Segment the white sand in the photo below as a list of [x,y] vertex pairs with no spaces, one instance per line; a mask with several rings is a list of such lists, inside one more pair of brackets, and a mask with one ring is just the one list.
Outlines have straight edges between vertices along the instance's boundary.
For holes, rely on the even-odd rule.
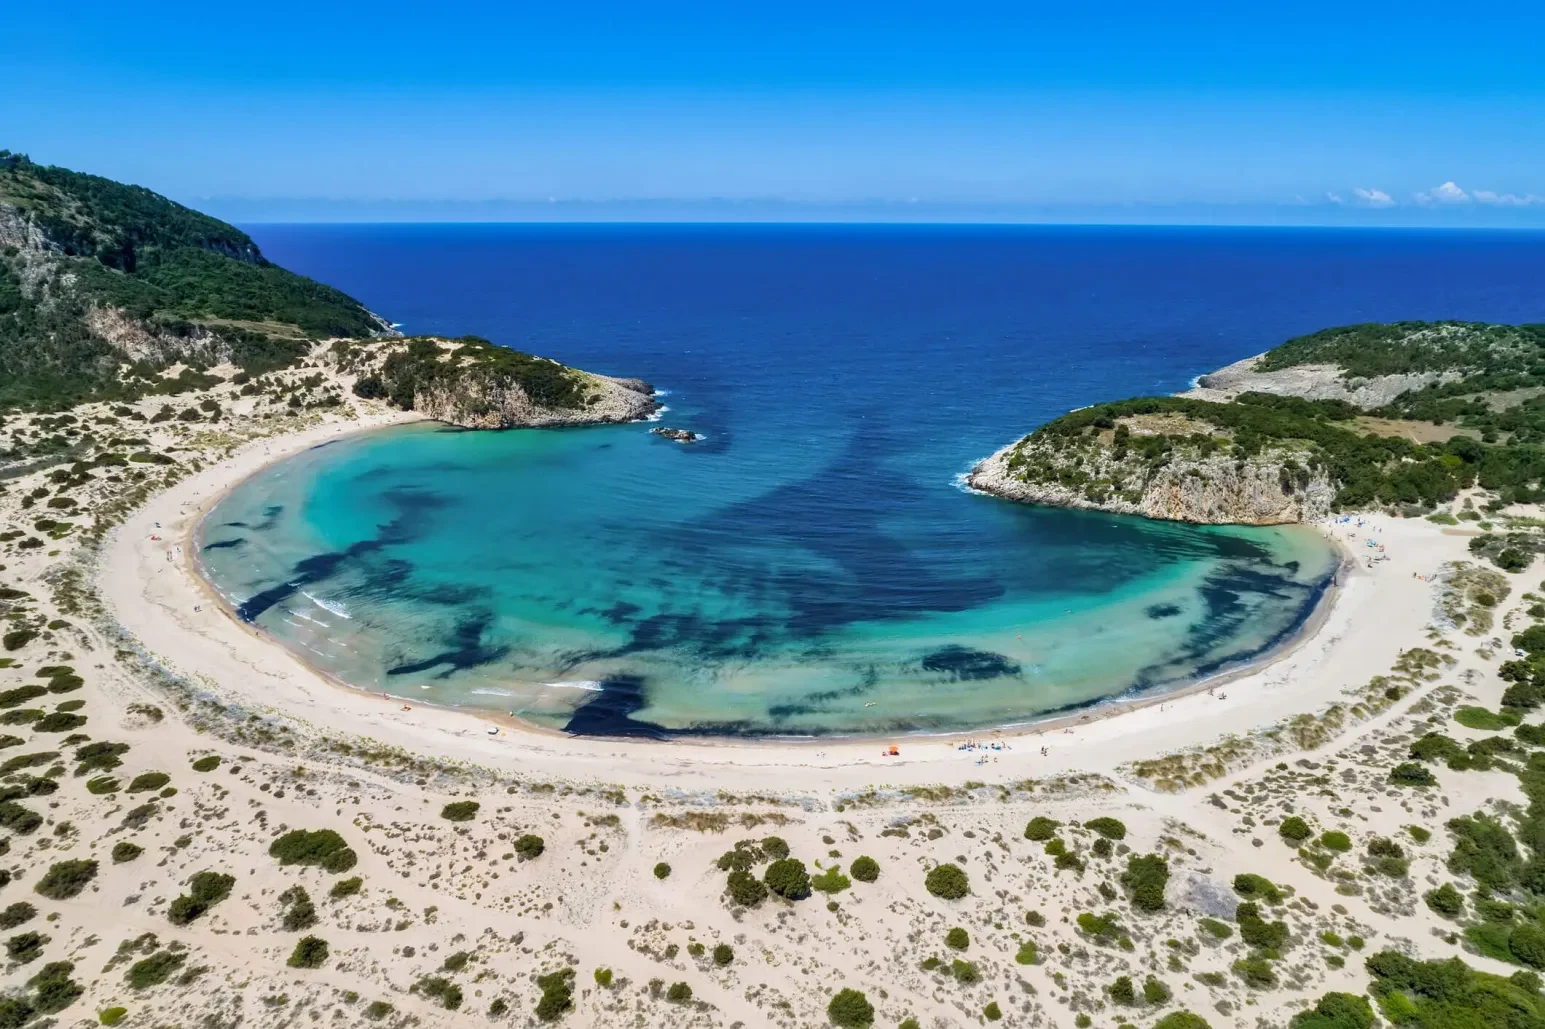
[[[349,409],[301,432],[245,445],[150,500],[109,535],[92,568],[105,614],[27,645],[0,680],[9,689],[65,654],[84,678],[91,738],[130,743],[116,778],[162,769],[178,789],[138,831],[120,826],[123,814],[155,793],[91,796],[68,771],[45,808],[47,827],[12,841],[13,882],[0,902],[35,901],[46,961],[71,959],[86,995],[61,1015],[61,1025],[117,1003],[131,1009],[124,1026],[157,1026],[217,1013],[222,1024],[394,1025],[407,1014],[429,1027],[478,1023],[496,997],[511,1005],[505,1023],[528,1025],[538,996],[533,974],[576,967],[575,1008],[561,1024],[581,1026],[821,1026],[830,995],[846,985],[866,991],[882,1027],[912,1016],[930,1028],[978,1023],[989,1000],[1001,1005],[1004,1026],[1071,1026],[1081,1010],[1101,1025],[1154,1022],[1158,1011],[1116,1007],[1102,991],[1117,975],[1158,976],[1176,995],[1161,1011],[1189,1008],[1218,1026],[1280,1024],[1327,989],[1364,990],[1363,954],[1317,940],[1323,930],[1436,958],[1460,953],[1419,893],[1447,879],[1445,818],[1519,796],[1512,776],[1438,771],[1438,789],[1392,792],[1383,779],[1430,717],[1461,741],[1479,736],[1446,718],[1464,692],[1495,709],[1502,690],[1495,667],[1506,656],[1455,630],[1429,641],[1436,587],[1417,578],[1465,556],[1467,536],[1423,522],[1372,516],[1348,545],[1361,558],[1370,534],[1385,545],[1389,561],[1354,571],[1317,629],[1268,666],[1195,693],[1040,733],[977,734],[1010,749],[962,752],[957,739],[900,738],[900,758],[881,756],[886,740],[811,743],[586,741],[499,725],[477,715],[382,699],[331,683],[224,613],[174,549],[224,488],[288,452],[400,417],[374,408],[362,421]],[[1455,660],[1441,675],[1307,755],[1257,743],[1205,785],[1167,794],[1130,775],[1130,763],[1243,736],[1344,699],[1414,647],[1435,647]],[[882,875],[834,897],[731,909],[713,860],[738,840],[778,833],[809,866],[876,857]],[[1250,990],[1229,969],[1246,952],[1236,936],[1221,944],[1198,932],[1196,920],[1242,871],[1263,874],[1298,895],[1275,913],[1294,933],[1274,989]],[[1094,857],[1092,831],[1065,824],[1059,833],[1089,866],[1082,876],[1063,870],[1021,834],[1034,814],[1074,823],[1105,814],[1124,820],[1133,852],[1164,852],[1172,870],[1164,913],[1142,915],[1118,894],[1123,860]],[[279,864],[266,853],[271,839],[292,827],[338,829],[358,853],[364,891],[348,900],[327,900],[334,875]],[[118,623],[164,665],[239,710],[232,721],[199,721],[123,660],[100,629]],[[187,945],[200,977],[135,991],[109,961],[120,943],[148,933]],[[1273,826],[1288,812],[1351,834],[1356,850],[1334,863],[1348,878],[1321,876],[1280,841]],[[309,891],[332,954],[321,970],[290,970],[284,962],[300,933],[282,929],[278,893],[298,883]],[[164,913],[191,873],[211,868],[236,875],[234,894],[188,928],[172,927]],[[76,899],[54,902],[34,896],[28,883],[53,861],[89,855],[102,861],[97,881]],[[6,581],[33,590],[47,618],[60,613],[44,578],[72,560],[68,538],[53,553],[9,551]],[[953,957],[941,940],[950,926],[967,927],[981,980],[970,985],[919,967],[928,956]],[[1399,837],[1411,858],[1410,876],[1392,880],[1362,873],[1357,856],[1374,834]],[[971,877],[971,896],[944,902],[922,889],[927,867],[957,861]],[[1079,912],[1115,911],[1133,949],[1087,940],[1073,922]],[[455,1015],[408,987],[435,973],[459,983],[466,997]],[[0,493],[0,513],[16,525],[31,522],[16,503],[46,474],[40,470]],[[458,826],[438,816],[447,800],[479,799],[476,819]],[[146,429],[156,446],[189,445],[191,429],[172,423]],[[1531,577],[1516,577],[1498,620],[1519,618]],[[539,833],[547,849],[532,862],[513,859],[515,837]],[[688,949],[723,942],[736,952],[727,969]],[[670,1004],[648,985],[690,984],[693,1004]],[[146,853],[122,865],[106,857],[114,843],[132,838]],[[358,753],[384,747],[424,760],[410,767]],[[463,949],[475,955],[465,971],[440,972],[443,959]],[[189,760],[204,753],[225,759],[214,773],[192,773]],[[1013,960],[1024,939],[1038,943],[1040,964]],[[380,1023],[363,1016],[371,1000],[394,1005]],[[1409,823],[1434,830],[1425,846],[1402,834]],[[4,753],[60,748],[55,736]],[[326,755],[327,742],[352,744],[355,756]],[[594,985],[598,966],[615,971],[611,988]],[[1468,955],[1471,964],[1506,973],[1512,968]],[[42,962],[7,972],[19,983]]]

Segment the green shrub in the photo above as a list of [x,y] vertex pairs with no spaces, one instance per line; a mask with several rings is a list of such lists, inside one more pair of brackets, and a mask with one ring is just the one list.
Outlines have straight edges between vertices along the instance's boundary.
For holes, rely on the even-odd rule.
[[1145,980],[1143,987],[1144,1001],[1151,1006],[1158,1006],[1168,1002],[1171,998],[1172,992],[1167,985],[1150,974]]
[[599,987],[604,988],[610,987],[614,978],[612,970],[608,968],[598,968],[594,970],[593,976],[594,980]]
[[803,862],[794,858],[783,858],[770,864],[764,873],[763,880],[770,891],[789,900],[799,900],[809,896],[811,891],[811,881]]
[[329,897],[334,900],[343,899],[357,894],[361,891],[363,882],[362,878],[358,876],[336,881],[329,892]]
[[130,841],[118,841],[111,850],[111,857],[114,863],[123,863],[134,860],[144,851],[142,847]]
[[1121,883],[1130,892],[1132,905],[1139,910],[1152,913],[1162,910],[1165,905],[1165,891],[1170,873],[1167,860],[1158,854],[1136,855],[1128,855],[1127,871],[1121,875]]
[[285,930],[293,932],[309,928],[315,925],[317,921],[316,909],[308,893],[303,887],[296,885],[284,890],[278,898],[282,908],[281,923]]
[[1210,1024],[1202,1017],[1188,1011],[1177,1011],[1167,1015],[1154,1024],[1153,1029],[1211,1029]]
[[133,778],[127,788],[128,793],[144,792],[161,789],[170,782],[170,776],[163,772],[155,771],[143,773]]
[[942,899],[953,900],[965,897],[970,891],[967,874],[958,866],[952,863],[946,863],[935,866],[925,876],[925,887],[929,893]]
[[36,908],[28,902],[15,902],[0,911],[0,930],[10,930],[28,921],[36,915]]
[[953,978],[958,982],[969,985],[980,981],[981,976],[979,968],[974,962],[970,962],[959,959],[955,959],[951,961],[950,972]]
[[322,967],[329,954],[329,945],[324,939],[314,936],[306,936],[299,940],[287,961],[287,965],[292,968],[316,969]]
[[31,809],[12,800],[2,800],[0,804],[0,829],[4,829],[19,835],[29,835],[42,825],[43,817]]
[[1274,883],[1262,876],[1251,873],[1241,873],[1234,878],[1233,887],[1236,892],[1248,898],[1260,900],[1273,905],[1281,903],[1284,899],[1284,894]]
[[851,881],[837,866],[833,867],[811,878],[811,886],[816,890],[829,896],[836,893],[841,892],[851,887]]
[[1261,989],[1274,987],[1277,983],[1277,976],[1269,961],[1259,957],[1248,957],[1236,961],[1233,966],[1233,970],[1249,987]]
[[662,861],[657,863],[654,867],[653,872],[654,876],[660,880],[667,879],[671,873],[671,866],[667,863]]
[[1132,980],[1129,976],[1121,975],[1106,989],[1113,1002],[1124,1005],[1133,1005],[1136,1001],[1136,990]]
[[1293,844],[1301,844],[1312,836],[1312,830],[1306,821],[1300,816],[1290,816],[1282,821],[1278,828],[1278,832],[1284,839]]
[[545,842],[542,837],[530,833],[519,836],[514,844],[514,851],[522,861],[532,860],[541,856],[545,849]]
[[120,1006],[115,1006],[104,1009],[100,1012],[99,1017],[100,1024],[107,1026],[113,1026],[119,1023],[127,1013],[127,1008]]
[[761,841],[760,850],[771,860],[780,860],[790,856],[790,848],[786,841],[779,836],[768,836]]
[[1396,765],[1391,769],[1388,779],[1390,784],[1398,786],[1424,787],[1435,785],[1437,781],[1435,776],[1423,765],[1412,762],[1403,762]]
[[37,636],[37,631],[27,628],[22,628],[9,631],[0,636],[0,644],[8,651],[14,651],[24,646]]
[[40,733],[50,733],[67,732],[79,728],[88,722],[85,716],[61,710],[47,714],[33,723],[33,730]]
[[476,815],[480,807],[479,802],[467,800],[448,803],[442,808],[441,817],[452,822],[463,822],[472,820]]
[[1508,949],[1513,958],[1519,962],[1537,969],[1545,968],[1545,930],[1538,922],[1526,921],[1515,927],[1508,938]]
[[9,959],[19,964],[27,964],[41,956],[43,946],[48,942],[49,938],[36,931],[29,931],[11,936],[5,943],[6,954]]
[[1026,940],[1021,942],[1020,946],[1015,956],[1016,963],[1023,965],[1032,965],[1038,963],[1038,950],[1034,941]]
[[727,884],[727,891],[735,904],[745,907],[756,907],[767,897],[767,887],[758,879],[745,870],[734,870],[729,873]]
[[668,1002],[677,1003],[688,1003],[693,996],[691,986],[685,982],[678,981],[670,985],[665,994],[665,998]]
[[1344,853],[1352,850],[1352,843],[1348,835],[1344,832],[1332,830],[1322,833],[1318,841],[1320,845],[1333,852]]
[[1108,839],[1115,841],[1120,841],[1124,839],[1127,833],[1126,826],[1118,819],[1101,816],[1083,823],[1084,828],[1089,829]]
[[415,992],[436,1001],[443,1007],[449,1010],[458,1010],[464,998],[461,987],[445,977],[439,976],[423,976],[410,988],[410,992]]
[[201,871],[190,877],[188,892],[174,899],[168,908],[167,916],[172,925],[185,926],[204,914],[210,907],[226,899],[234,886],[235,879],[231,875],[209,871]]
[[866,856],[860,856],[851,863],[849,872],[853,879],[866,883],[875,882],[879,876],[880,869],[878,864],[873,858]]
[[131,965],[125,977],[131,988],[138,990],[145,989],[163,983],[187,961],[187,952],[175,952],[167,950],[161,950]]
[[1321,997],[1314,1008],[1297,1014],[1290,1024],[1290,1029],[1371,1029],[1375,1020],[1373,1010],[1366,997],[1346,993],[1330,992]]
[[841,1029],[865,1029],[873,1024],[874,1017],[874,1008],[862,992],[849,988],[844,988],[832,997],[828,1005],[827,1012],[830,1022]]
[[725,967],[731,964],[734,959],[734,952],[732,947],[728,944],[720,943],[715,946],[712,953],[712,957],[715,965],[719,967]]
[[1034,842],[1044,842],[1053,838],[1057,829],[1061,823],[1045,816],[1036,816],[1029,821],[1024,831],[1024,838]]
[[89,859],[72,859],[54,863],[43,875],[34,886],[34,891],[48,899],[65,900],[78,896],[96,876],[98,869],[98,861]]
[[969,935],[965,929],[960,927],[953,927],[945,935],[945,945],[953,950],[963,951],[969,948]]
[[317,866],[332,874],[340,874],[352,868],[357,862],[357,855],[336,831],[329,829],[311,831],[296,829],[288,832],[275,839],[269,849],[270,855],[278,859],[282,866],[297,864]]
[[1278,951],[1283,948],[1288,938],[1288,929],[1283,921],[1267,922],[1261,918],[1257,906],[1252,902],[1241,902],[1236,909],[1236,921],[1239,927],[1241,939],[1250,946],[1262,950]]
[[193,771],[202,773],[212,771],[220,766],[221,758],[217,755],[208,755],[194,760],[191,766]]
[[1517,723],[1516,719],[1510,720],[1483,707],[1473,706],[1462,706],[1454,712],[1454,720],[1467,728],[1480,731],[1499,731]]
[[1233,929],[1225,923],[1209,917],[1204,917],[1199,920],[1199,927],[1210,935],[1218,939],[1227,939],[1233,935]]
[[1001,1010],[997,1002],[993,1001],[988,1003],[983,1010],[984,1017],[989,1021],[996,1021],[1001,1020],[1002,1016]]
[[[536,989],[542,990],[542,994],[536,1003],[536,1017],[543,1021],[556,1021],[573,1007],[573,992],[575,992],[575,969],[559,969],[546,975],[536,976]],[[596,975],[596,984],[601,980],[601,976]],[[606,981],[610,981],[609,974]]]

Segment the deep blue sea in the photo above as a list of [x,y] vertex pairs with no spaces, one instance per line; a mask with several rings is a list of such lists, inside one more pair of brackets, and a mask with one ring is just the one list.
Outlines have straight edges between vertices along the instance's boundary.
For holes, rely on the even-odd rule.
[[330,445],[272,467],[236,489],[205,523],[203,559],[212,581],[237,604],[279,587],[285,598],[256,617],[257,624],[319,666],[358,686],[425,700],[508,711],[570,731],[800,733],[964,729],[1011,722],[1202,676],[1261,654],[1299,626],[1330,573],[1331,554],[1312,530],[1199,527],[1026,507],[963,492],[955,480],[970,464],[1048,419],[1093,401],[1182,390],[1193,377],[1313,329],[1358,321],[1429,318],[1545,321],[1545,234],[1112,228],[533,226],[257,226],[248,229],[272,260],[345,290],[412,333],[473,334],[599,372],[645,378],[666,392],[664,423],[705,434],[689,448],[649,435],[645,425],[479,434],[409,426]]

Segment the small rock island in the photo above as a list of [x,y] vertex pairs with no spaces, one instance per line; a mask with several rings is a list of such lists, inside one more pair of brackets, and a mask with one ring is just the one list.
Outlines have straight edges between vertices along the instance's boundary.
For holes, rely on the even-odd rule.
[[665,427],[658,427],[648,430],[652,433],[682,444],[692,444],[702,439],[702,435],[684,429]]

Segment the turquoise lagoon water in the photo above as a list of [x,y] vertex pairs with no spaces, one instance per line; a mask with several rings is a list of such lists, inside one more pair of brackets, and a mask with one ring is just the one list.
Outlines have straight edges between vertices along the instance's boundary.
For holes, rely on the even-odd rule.
[[[1332,570],[1325,542],[1308,529],[1204,528],[1013,505],[937,483],[843,481],[841,448],[824,455],[818,439],[798,448],[819,480],[786,482],[756,454],[669,443],[639,426],[475,434],[420,424],[329,444],[279,464],[238,487],[204,522],[201,556],[208,574],[240,613],[323,669],[351,684],[421,700],[504,711],[577,732],[807,733],[966,728],[1009,722],[1206,673],[1262,652],[1297,627]],[[929,516],[934,505],[953,509],[953,517]]]
[[418,425],[335,443],[274,466],[236,489],[204,522],[202,559],[213,582],[256,625],[343,681],[420,700],[508,711],[576,732],[813,733],[980,728],[1190,679],[1248,659],[1295,631],[1331,572],[1331,552],[1311,529],[1208,528],[1021,506],[963,492],[952,481],[975,460],[1050,418],[1097,400],[1182,390],[1190,378],[1325,325],[1412,317],[1536,321],[1545,253],[1535,233],[1047,228],[744,226],[266,226],[250,229],[272,259],[344,289],[413,331],[477,335],[598,371],[642,377],[670,390],[664,422],[708,437],[686,448],[632,426],[474,434]]

